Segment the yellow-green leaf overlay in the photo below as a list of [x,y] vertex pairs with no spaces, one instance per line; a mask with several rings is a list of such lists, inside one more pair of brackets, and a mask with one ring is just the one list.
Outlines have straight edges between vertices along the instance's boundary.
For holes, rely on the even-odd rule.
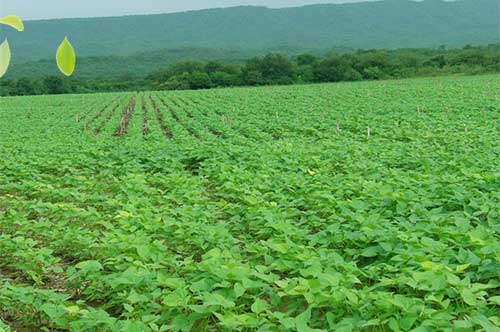
[[7,16],[0,18],[0,24],[2,24],[10,26],[14,28],[19,31],[24,31],[24,26],[22,21],[18,16],[14,15],[10,15],[8,16]]
[[11,53],[8,41],[5,38],[5,40],[0,46],[0,78],[5,75],[6,72],[9,66],[11,57]]
[[66,37],[60,45],[57,50],[56,59],[58,67],[63,74],[67,76],[71,76],[75,70],[76,62],[76,55],[72,45]]

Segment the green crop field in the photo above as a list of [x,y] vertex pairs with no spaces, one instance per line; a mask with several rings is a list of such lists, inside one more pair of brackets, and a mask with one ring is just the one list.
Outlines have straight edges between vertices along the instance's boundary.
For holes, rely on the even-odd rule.
[[0,98],[0,331],[114,331],[119,332],[168,331],[348,332],[395,331],[433,332],[499,331],[500,279],[500,75],[486,76],[221,90]]

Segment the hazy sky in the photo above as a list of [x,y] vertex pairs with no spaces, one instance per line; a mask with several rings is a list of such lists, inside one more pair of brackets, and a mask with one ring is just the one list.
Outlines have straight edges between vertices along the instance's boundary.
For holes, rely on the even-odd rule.
[[33,19],[73,17],[114,16],[133,14],[156,13],[165,13],[208,8],[223,7],[242,5],[256,5],[272,7],[279,7],[296,6],[319,3],[337,3],[358,2],[363,0],[0,0],[0,16],[15,13],[25,19]]

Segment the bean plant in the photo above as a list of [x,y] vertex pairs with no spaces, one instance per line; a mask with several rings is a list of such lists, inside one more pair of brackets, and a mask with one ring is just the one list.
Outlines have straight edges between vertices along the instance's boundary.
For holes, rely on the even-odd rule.
[[121,93],[0,98],[0,130],[0,322],[0,332],[57,331],[92,332],[499,332],[500,318],[500,106],[498,102],[499,75],[406,80],[196,91]]

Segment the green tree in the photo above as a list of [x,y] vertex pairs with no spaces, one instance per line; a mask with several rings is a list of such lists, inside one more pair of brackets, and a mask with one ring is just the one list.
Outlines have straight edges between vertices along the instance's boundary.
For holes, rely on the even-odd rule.
[[296,61],[299,66],[310,65],[312,65],[318,61],[318,58],[315,56],[311,54],[305,53],[306,54],[302,54],[297,57]]
[[189,85],[191,89],[208,89],[212,87],[212,83],[210,77],[207,73],[198,71],[194,72],[189,75]]
[[66,92],[67,90],[66,84],[62,78],[57,76],[49,76],[44,79],[43,83],[48,94],[62,94]]
[[244,83],[249,85],[270,84],[290,84],[294,82],[296,77],[296,73],[293,62],[286,56],[279,54],[269,54],[262,58],[256,57],[247,61],[242,71],[242,75]]
[[361,79],[361,75],[351,66],[355,59],[345,56],[332,55],[328,58],[316,64],[313,69],[315,80],[319,82],[333,82],[346,81],[357,80]]

